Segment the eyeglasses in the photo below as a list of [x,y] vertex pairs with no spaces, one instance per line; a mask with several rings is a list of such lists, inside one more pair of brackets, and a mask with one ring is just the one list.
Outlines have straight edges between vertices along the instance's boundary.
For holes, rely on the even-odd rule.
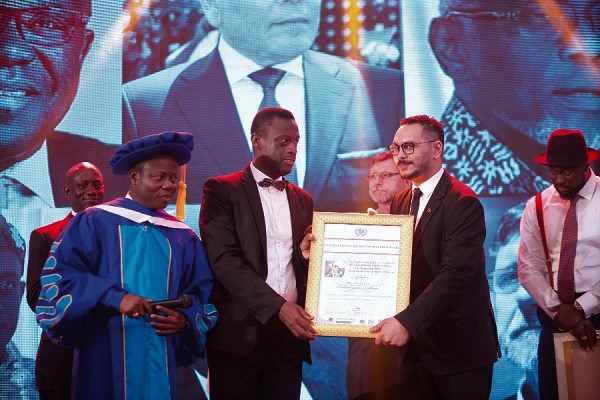
[[406,155],[414,153],[414,151],[415,145],[419,144],[436,142],[438,140],[429,140],[431,141],[413,142],[404,142],[400,145],[394,142],[389,145],[388,148],[392,155],[398,155],[401,148]]
[[593,32],[600,33],[600,3],[596,2],[592,2],[581,12],[569,9],[565,7],[557,12],[545,12],[539,7],[534,5],[521,8],[515,11],[504,12],[496,11],[448,11],[442,16],[446,18],[455,17],[462,17],[480,20],[504,20],[513,22],[517,24],[530,32],[545,36],[554,34],[555,36],[565,32],[570,32],[573,28],[569,26],[586,21]]
[[370,181],[376,180],[378,178],[382,178],[380,179],[385,180],[391,178],[391,177],[399,175],[399,172],[395,173],[387,172],[383,172],[379,173],[373,173],[367,176],[366,179]]
[[89,190],[87,189],[92,188],[96,190],[100,190],[104,188],[104,184],[98,181],[90,182],[85,181],[83,182],[79,182],[75,185],[77,190],[80,191]]
[[58,8],[18,8],[4,7],[0,6],[0,23],[3,27],[11,18],[15,20],[17,30],[23,39],[32,44],[44,46],[56,46],[65,44],[69,41],[78,27],[85,26],[89,20],[89,16],[83,14],[79,12]]

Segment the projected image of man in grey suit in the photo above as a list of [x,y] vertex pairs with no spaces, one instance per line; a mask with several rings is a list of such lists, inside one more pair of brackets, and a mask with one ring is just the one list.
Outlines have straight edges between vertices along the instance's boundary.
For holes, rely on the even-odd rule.
[[[192,202],[200,202],[202,183],[209,177],[241,169],[251,156],[250,137],[250,123],[257,110],[265,106],[279,105],[292,111],[296,117],[300,131],[300,140],[293,181],[314,196],[316,209],[329,210],[358,208],[368,194],[357,189],[364,188],[361,178],[367,175],[371,153],[364,152],[382,147],[380,136],[363,75],[354,65],[340,58],[309,50],[318,33],[321,1],[317,0],[301,0],[290,2],[252,0],[241,2],[226,0],[203,0],[203,9],[209,22],[220,31],[220,40],[215,50],[200,60],[171,68],[126,84],[123,89],[123,131],[124,139],[155,133],[166,129],[188,131],[194,135],[196,146],[190,165],[188,199]],[[396,124],[404,110],[396,95],[386,106],[392,110],[386,115],[392,125]],[[256,75],[266,70],[283,75],[270,89],[264,88]],[[367,73],[370,80],[377,80],[379,75],[374,70]],[[396,84],[402,85],[401,77]]]

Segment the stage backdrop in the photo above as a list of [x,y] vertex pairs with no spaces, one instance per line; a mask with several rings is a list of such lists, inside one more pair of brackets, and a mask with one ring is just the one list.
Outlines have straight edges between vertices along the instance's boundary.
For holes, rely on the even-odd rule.
[[[62,190],[67,168],[79,161],[93,161],[104,171],[108,200],[126,193],[126,180],[111,175],[106,156],[125,140],[167,130],[179,130],[194,133],[196,145],[188,173],[187,223],[197,232],[202,186],[207,177],[239,170],[251,160],[248,129],[262,97],[262,88],[242,74],[271,58],[287,73],[276,90],[276,102],[295,113],[302,136],[294,179],[315,197],[316,210],[361,212],[373,205],[368,198],[366,177],[370,158],[390,143],[401,117],[425,113],[440,119],[446,127],[445,168],[474,189],[485,206],[487,228],[487,269],[503,355],[495,368],[492,398],[537,398],[536,369],[537,324],[534,303],[517,282],[516,271],[519,220],[525,200],[548,185],[548,173],[533,162],[553,128],[582,128],[590,146],[600,148],[599,4],[592,0],[554,1],[512,0],[508,1],[422,0],[299,1],[273,25],[268,0],[246,0],[228,12],[220,26],[198,0],[7,0],[0,10],[0,221],[10,232],[0,244],[0,347],[0,398],[31,398],[32,392],[14,389],[16,376],[23,382],[32,382],[33,367],[40,331],[21,291],[27,272],[27,243],[31,230],[63,218],[70,211]],[[312,346],[313,364],[304,368],[303,399],[345,399],[346,338],[318,338]],[[204,398],[206,367],[203,362],[180,372],[184,398]],[[278,29],[296,30],[296,39],[290,43]],[[88,22],[86,6],[92,1],[92,12]]]

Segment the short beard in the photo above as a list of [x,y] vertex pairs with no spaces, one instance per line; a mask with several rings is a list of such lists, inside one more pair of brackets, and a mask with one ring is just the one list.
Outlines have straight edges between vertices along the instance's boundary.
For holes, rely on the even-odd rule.
[[582,168],[582,183],[577,187],[571,191],[568,195],[565,195],[561,194],[557,189],[557,192],[561,198],[568,200],[571,200],[577,196],[579,192],[587,182],[589,178],[588,173],[589,169],[590,168],[586,166],[585,168]]
[[390,203],[394,196],[387,191],[383,191],[379,190],[375,192],[370,192],[370,196],[373,201],[378,204],[386,204]]

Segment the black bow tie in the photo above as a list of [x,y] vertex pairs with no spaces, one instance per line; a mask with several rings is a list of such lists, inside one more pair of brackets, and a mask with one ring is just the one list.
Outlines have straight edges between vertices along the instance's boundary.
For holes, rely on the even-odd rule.
[[277,190],[282,191],[286,188],[288,181],[284,180],[275,180],[275,181],[269,178],[265,178],[257,184],[262,187],[268,187],[272,186],[277,189]]

